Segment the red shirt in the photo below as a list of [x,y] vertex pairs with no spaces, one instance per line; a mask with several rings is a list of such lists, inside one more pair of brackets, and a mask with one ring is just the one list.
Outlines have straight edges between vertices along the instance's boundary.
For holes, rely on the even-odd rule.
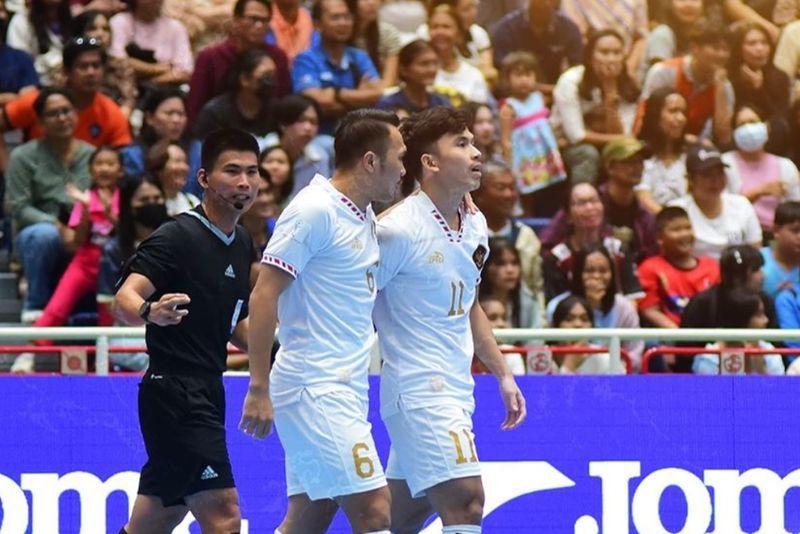
[[[97,92],[91,103],[86,107],[77,111],[77,122],[74,134],[76,138],[96,146],[106,145],[115,146],[123,146],[132,143],[128,121],[116,103],[104,94]],[[25,135],[28,140],[39,138],[43,133],[33,106],[39,93],[38,89],[26,93],[5,105],[4,112],[7,121],[12,129],[20,128],[25,130]]]
[[[190,120],[194,119],[205,104],[214,97],[226,91],[226,74],[229,68],[236,60],[240,52],[231,38],[220,43],[208,46],[200,51],[196,59],[193,73],[190,82],[190,90],[187,100],[187,112]],[[288,60],[286,54],[278,48],[265,42],[263,45],[268,54],[273,60],[276,66],[275,77],[275,97],[279,98],[291,92],[291,85]]]
[[658,255],[647,259],[639,266],[638,271],[641,286],[645,293],[645,297],[640,300],[638,304],[640,310],[655,306],[675,323],[680,325],[682,313],[691,298],[696,294],[707,289],[719,281],[719,265],[716,260],[706,257],[699,257],[697,265],[691,269],[682,269],[675,266],[662,256]]

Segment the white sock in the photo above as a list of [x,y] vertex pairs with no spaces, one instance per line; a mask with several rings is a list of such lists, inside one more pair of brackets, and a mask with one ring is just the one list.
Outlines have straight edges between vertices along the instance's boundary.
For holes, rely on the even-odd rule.
[[463,525],[447,525],[443,527],[442,532],[444,534],[481,534],[481,525],[461,524]]
[[366,534],[392,534],[390,530],[382,530],[378,531],[374,531],[363,533]]
[[282,534],[281,531],[280,531],[277,529],[275,529],[274,534]]

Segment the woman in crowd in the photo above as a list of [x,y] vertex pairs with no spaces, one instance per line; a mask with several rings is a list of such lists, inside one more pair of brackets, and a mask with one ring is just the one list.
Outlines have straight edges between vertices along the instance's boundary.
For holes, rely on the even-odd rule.
[[737,103],[745,103],[753,105],[762,112],[762,119],[770,125],[771,138],[767,150],[777,154],[786,155],[790,142],[788,116],[791,84],[788,75],[773,65],[773,56],[774,48],[768,33],[761,24],[746,22],[738,26],[733,34],[728,71]]
[[[116,102],[126,116],[130,115],[136,104],[137,92],[135,74],[126,57],[116,57],[109,54],[105,65],[102,91]],[[84,36],[97,39],[107,52],[111,42],[111,31],[108,17],[102,12],[94,10],[86,10],[72,20],[72,34],[76,36]]]
[[253,47],[242,52],[227,73],[229,90],[206,103],[194,121],[194,136],[200,139],[212,131],[226,127],[233,127],[249,132],[258,139],[262,139],[275,130],[273,115],[273,101],[275,64],[263,47]]
[[685,98],[673,88],[658,88],[647,98],[639,137],[648,147],[653,155],[645,161],[641,184],[636,188],[638,198],[645,208],[656,214],[669,202],[687,194],[685,140],[685,128],[687,120],[687,104]]
[[716,148],[703,144],[695,144],[688,147],[686,163],[689,187],[689,194],[668,203],[685,209],[689,216],[695,235],[694,252],[695,256],[707,256],[718,259],[723,249],[729,245],[746,244],[760,249],[763,234],[755,211],[749,200],[742,195],[726,192],[726,183],[725,164]]
[[588,183],[579,183],[571,186],[567,193],[563,209],[568,223],[567,232],[563,239],[556,241],[553,247],[543,254],[542,265],[543,269],[545,298],[548,302],[557,296],[568,291],[571,284],[572,268],[576,253],[585,247],[598,243],[602,244],[615,260],[616,271],[620,278],[620,288],[624,296],[635,298],[642,294],[636,274],[633,260],[630,253],[620,240],[611,235],[611,230],[604,222],[604,206],[596,188]]
[[481,293],[488,296],[492,296],[504,303],[507,314],[506,319],[511,328],[537,328],[542,326],[543,311],[539,307],[538,301],[528,288],[522,281],[521,262],[519,253],[512,242],[504,238],[494,237],[489,240],[490,253],[485,265],[481,285]]
[[[442,88],[457,92],[467,101],[484,102],[490,102],[491,96],[487,83],[481,71],[462,58],[467,53],[465,45],[461,38],[463,31],[460,20],[454,8],[447,4],[439,4],[431,10],[428,19],[430,42],[440,59],[440,67],[437,73],[434,84],[436,88]],[[452,99],[455,106],[462,104]]]
[[[464,46],[459,48],[460,52],[468,62],[479,69],[490,86],[498,80],[498,72],[494,65],[492,44],[489,34],[483,27],[476,23],[478,8],[478,0],[430,0],[429,5],[429,10],[435,9],[439,4],[446,4],[452,6],[459,18],[460,26],[460,39]],[[416,31],[420,38],[428,40],[430,36],[428,24],[424,24]]]
[[11,19],[8,26],[6,38],[6,45],[28,53],[34,59],[34,65],[43,85],[53,85],[58,79],[62,65],[62,53],[63,45],[71,36],[71,13],[69,0],[30,0],[27,10],[16,13]]
[[415,40],[402,47],[398,55],[398,73],[401,84],[398,91],[384,96],[375,105],[380,109],[394,110],[401,109],[413,113],[440,105],[451,106],[450,100],[442,95],[429,90],[435,81],[439,66],[439,59],[434,48],[427,41]]
[[179,20],[165,16],[162,11],[163,0],[132,0],[131,11],[122,12],[111,17],[110,22],[112,30],[112,43],[109,53],[119,57],[128,57],[139,84],[146,83],[153,86],[166,85],[179,85],[188,82],[192,71],[194,62],[187,30]]
[[664,23],[658,25],[650,31],[646,39],[645,49],[640,74],[640,79],[644,79],[644,75],[651,65],[660,61],[687,54],[689,44],[688,35],[693,24],[705,15],[704,0],[669,0],[664,19]]
[[562,155],[566,163],[572,182],[597,182],[600,168],[600,151],[607,142],[621,134],[630,134],[634,123],[639,90],[625,68],[624,40],[616,31],[607,29],[596,32],[589,37],[586,47],[584,64],[570,68],[563,73],[556,84],[553,94],[554,100],[552,119],[557,131],[561,132]]
[[275,105],[275,118],[279,133],[271,134],[264,139],[263,147],[282,146],[293,163],[293,188],[289,198],[292,198],[318,174],[328,177],[332,175],[333,167],[333,159],[328,148],[333,144],[329,137],[318,135],[320,113],[318,105],[314,100],[302,95],[292,94],[281,98]]
[[[111,307],[116,291],[115,285],[119,278],[122,265],[134,252],[137,246],[157,228],[168,219],[164,197],[160,184],[155,178],[146,174],[125,177],[120,183],[119,204],[119,217],[116,234],[105,244],[101,255],[97,291],[97,300],[101,317],[112,317]],[[146,353],[133,354],[111,353],[110,360],[114,370],[133,371],[142,371],[147,368],[148,358]],[[127,340],[115,339],[112,344],[144,346],[144,339],[133,339]]]
[[201,194],[202,190],[196,182],[196,173],[200,166],[200,151],[201,143],[190,139],[187,130],[187,119],[186,108],[183,94],[178,88],[164,87],[150,91],[144,100],[143,105],[144,120],[139,134],[132,144],[122,149],[123,162],[126,175],[131,176],[144,173],[146,154],[153,145],[162,140],[166,140],[179,143],[189,156],[189,169],[187,175],[187,191],[197,195]]
[[146,171],[156,177],[161,185],[164,195],[168,215],[172,217],[196,207],[201,202],[194,194],[183,191],[186,181],[186,177],[189,166],[186,153],[181,145],[167,139],[158,142],[149,149],[146,160]]
[[769,153],[766,148],[773,133],[770,128],[754,105],[743,105],[734,113],[734,138],[736,149],[723,155],[722,160],[728,165],[725,169],[729,193],[744,195],[752,204],[764,234],[771,235],[775,211],[780,202],[788,200],[800,200],[800,178],[797,167],[791,160]]
[[397,86],[398,74],[398,54],[402,46],[400,32],[392,25],[386,22],[380,21],[378,15],[383,0],[357,0],[356,20],[353,37],[353,44],[366,51],[381,76],[385,88]]
[[288,203],[294,186],[293,165],[292,161],[287,151],[280,145],[274,145],[265,149],[260,153],[259,160],[259,168],[262,176],[266,178],[273,187],[273,192],[278,208],[278,216]]
[[[554,356],[555,365],[560,374],[624,374],[625,370],[620,360],[612,360],[610,353],[583,353],[579,351],[581,347],[593,348],[597,346],[585,340],[562,342],[558,345],[574,347],[576,351]],[[578,329],[588,328],[595,328],[592,309],[586,299],[576,295],[569,295],[558,303],[554,310],[551,324],[552,328]],[[528,369],[533,368],[529,352]]]
[[[734,354],[700,354],[694,357],[692,368],[693,372],[699,374],[720,374],[720,362],[723,374],[741,374],[784,375],[786,371],[782,357],[777,354],[770,354],[754,357],[735,353],[739,349],[745,348],[762,349],[774,349],[773,345],[767,341],[752,340],[743,342],[719,342],[707,345],[707,348],[715,348],[730,349]],[[765,312],[764,301],[758,291],[745,287],[732,289],[724,298],[725,306],[720,310],[721,328],[738,330],[747,329],[764,329],[768,327],[769,320]]]
[[[572,275],[570,292],[561,295],[548,302],[547,315],[551,318],[558,303],[569,295],[576,295],[586,300],[592,310],[594,328],[640,328],[639,315],[634,304],[619,293],[615,264],[608,250],[599,242],[585,247],[576,253],[572,269]],[[639,369],[644,341],[624,341],[623,346],[630,355],[635,369]]]
[[[769,319],[769,328],[778,327],[772,300],[762,292],[764,277],[763,271],[764,261],[763,257],[757,249],[748,245],[737,245],[725,248],[719,259],[720,269],[720,282],[712,287],[693,296],[685,308],[681,320],[680,328],[721,328],[723,324],[722,313],[726,305],[725,298],[732,290],[743,287],[761,293],[765,304],[765,312]],[[680,357],[674,359],[673,368],[676,372],[691,372],[692,357]],[[699,342],[689,342],[688,346],[697,346]]]
[[474,136],[473,143],[481,152],[481,159],[485,161],[495,158],[502,158],[499,142],[496,121],[491,108],[487,103],[467,102],[461,108],[467,113],[469,120],[469,127]]
[[[253,261],[256,267],[260,261],[264,250],[273,232],[279,212],[275,193],[276,187],[271,184],[269,175],[265,172],[260,172],[261,178],[256,199],[250,209],[242,215],[240,223],[248,232],[253,242]],[[251,271],[251,285],[254,285],[258,275],[258,269],[254,267]]]

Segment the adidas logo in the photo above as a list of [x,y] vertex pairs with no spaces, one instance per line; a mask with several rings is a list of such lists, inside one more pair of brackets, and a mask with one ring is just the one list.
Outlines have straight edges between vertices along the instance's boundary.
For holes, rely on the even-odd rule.
[[236,277],[233,268],[231,264],[229,264],[225,271],[225,276],[231,278],[235,279]]
[[218,477],[218,473],[214,471],[212,467],[207,465],[201,475],[201,480],[206,480],[213,479]]

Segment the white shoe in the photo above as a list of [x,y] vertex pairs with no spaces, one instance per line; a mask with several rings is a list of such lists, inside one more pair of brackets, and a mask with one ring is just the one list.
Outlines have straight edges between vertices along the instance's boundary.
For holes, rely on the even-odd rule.
[[18,355],[11,367],[10,370],[13,373],[25,374],[34,372],[34,354],[29,352],[25,352]]
[[21,313],[21,323],[26,324],[32,324],[36,322],[43,314],[43,310],[23,310]]

